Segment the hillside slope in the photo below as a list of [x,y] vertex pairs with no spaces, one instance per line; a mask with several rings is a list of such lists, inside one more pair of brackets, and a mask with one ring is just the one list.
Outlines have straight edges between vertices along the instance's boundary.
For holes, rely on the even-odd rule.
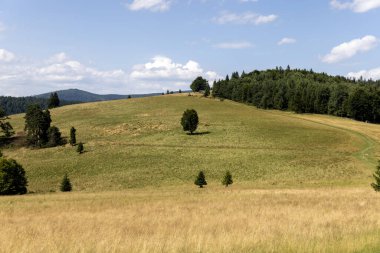
[[[44,192],[56,190],[64,173],[68,172],[76,190],[97,191],[156,186],[192,185],[196,174],[200,170],[204,170],[210,184],[219,184],[226,169],[231,171],[237,184],[262,188],[285,187],[306,187],[348,185],[368,185],[375,162],[373,158],[378,151],[378,135],[380,126],[327,116],[315,115],[298,115],[286,112],[261,110],[238,103],[184,95],[169,95],[138,99],[81,104],[51,110],[53,124],[60,128],[64,136],[68,136],[70,127],[77,127],[77,140],[85,143],[86,152],[82,155],[78,155],[73,147],[69,146],[36,150],[14,147],[4,150],[5,155],[17,159],[26,169],[30,184],[29,191]],[[189,107],[198,110],[200,120],[198,135],[190,136],[181,131],[180,121],[183,111]],[[18,133],[23,131],[23,115],[14,115],[11,121]]]

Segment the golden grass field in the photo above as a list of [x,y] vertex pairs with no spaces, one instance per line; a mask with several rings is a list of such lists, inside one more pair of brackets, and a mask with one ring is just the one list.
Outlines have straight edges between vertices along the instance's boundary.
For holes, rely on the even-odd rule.
[[0,252],[176,252],[309,252],[332,252],[336,253],[363,252],[380,252],[380,195],[367,188],[285,190],[287,189],[267,190],[258,190],[241,187],[224,188],[214,185],[202,190],[189,186],[161,189],[137,189],[125,191],[90,193],[47,194],[16,197],[2,197],[0,203]]
[[[77,128],[77,139],[84,142],[86,151],[83,155],[76,154],[75,149],[69,145],[46,149],[31,149],[20,146],[22,138],[3,150],[5,156],[13,158],[24,166],[29,180],[29,190],[33,194],[0,198],[0,252],[335,252],[380,252],[380,195],[371,190],[372,174],[379,158],[380,126],[351,120],[322,115],[299,115],[288,112],[260,110],[247,105],[183,94],[157,97],[65,106],[51,111],[53,121],[67,137],[71,125]],[[183,110],[195,107],[200,117],[199,135],[191,136],[184,134],[179,123]],[[73,183],[74,193],[58,193],[59,184],[66,171]],[[202,190],[193,184],[197,172],[203,169],[210,184]],[[235,183],[226,189],[219,183],[226,170],[231,170]],[[23,115],[14,115],[10,121],[20,137],[23,129]]]

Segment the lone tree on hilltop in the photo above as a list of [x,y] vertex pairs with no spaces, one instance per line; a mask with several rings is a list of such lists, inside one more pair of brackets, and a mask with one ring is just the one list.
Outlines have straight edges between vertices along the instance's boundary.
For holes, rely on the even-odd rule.
[[27,181],[23,167],[14,160],[10,159],[0,158],[0,195],[12,195],[23,194],[27,193]]
[[25,118],[25,130],[27,133],[27,140],[30,145],[38,146],[40,147],[44,145],[48,142],[48,130],[50,126],[51,120],[50,114],[49,110],[43,111],[39,105],[34,104],[29,106],[26,113]]
[[189,131],[191,135],[196,130],[199,122],[199,120],[197,112],[193,109],[187,109],[183,114],[181,121],[181,125],[182,125],[184,131]]
[[60,186],[60,190],[63,192],[68,192],[72,191],[72,185],[70,181],[70,179],[69,179],[67,174],[65,174]]
[[203,188],[204,185],[207,185],[207,181],[206,181],[204,172],[202,171],[200,171],[194,183],[196,185],[200,187],[198,188]]
[[227,171],[223,179],[222,184],[227,187],[232,184],[233,184],[233,181],[231,173],[228,171]]
[[208,81],[202,77],[200,76],[198,77],[194,80],[190,86],[190,88],[191,88],[193,92],[197,92],[206,90],[206,88],[208,85]]
[[49,109],[58,107],[60,106],[60,102],[57,92],[53,92],[55,93],[51,93],[50,96],[48,103],[48,107]]
[[375,191],[379,192],[380,190],[380,160],[379,163],[374,174],[373,173],[374,180],[375,178],[375,183],[372,183],[371,185]]
[[76,143],[76,129],[73,127],[71,127],[70,132],[70,140],[69,142],[73,147]]
[[84,150],[84,146],[82,142],[80,142],[77,147],[77,152],[80,154],[82,154]]

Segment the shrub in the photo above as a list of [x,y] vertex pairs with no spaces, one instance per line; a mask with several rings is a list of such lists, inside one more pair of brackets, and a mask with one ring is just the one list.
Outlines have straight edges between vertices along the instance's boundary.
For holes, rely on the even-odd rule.
[[72,186],[69,178],[68,178],[67,174],[65,174],[63,179],[61,183],[60,190],[63,192],[68,192],[72,191]]
[[23,194],[27,193],[27,181],[23,167],[14,160],[10,159],[0,158],[0,195],[10,195]]
[[183,114],[181,121],[181,125],[182,125],[184,131],[189,131],[191,135],[196,130],[199,122],[199,120],[197,112],[193,109],[187,109]]

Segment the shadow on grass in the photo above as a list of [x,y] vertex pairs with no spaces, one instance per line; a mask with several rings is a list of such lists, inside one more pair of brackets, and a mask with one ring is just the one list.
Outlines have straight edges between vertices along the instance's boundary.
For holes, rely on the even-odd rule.
[[190,134],[192,133],[187,133],[187,135],[197,136],[200,135],[207,135],[212,133],[209,131],[204,131],[202,132],[197,132]]

